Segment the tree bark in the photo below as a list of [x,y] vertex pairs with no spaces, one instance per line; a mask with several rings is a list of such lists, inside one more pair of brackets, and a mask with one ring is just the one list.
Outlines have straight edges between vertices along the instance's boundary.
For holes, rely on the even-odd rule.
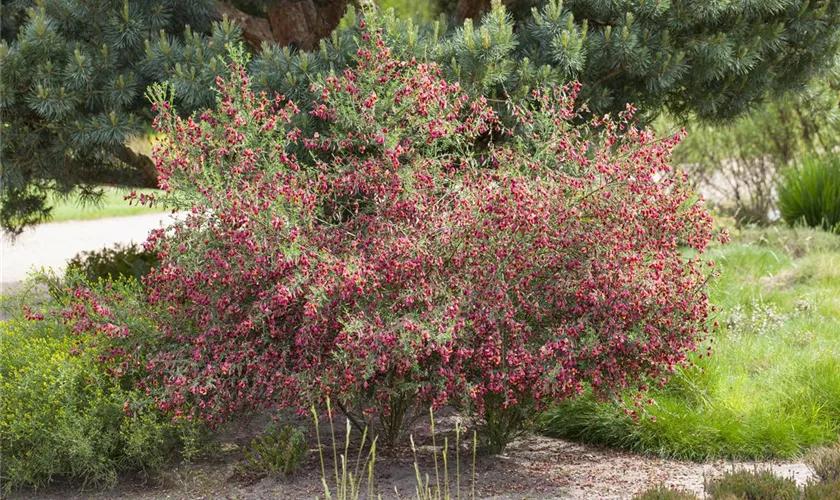
[[274,42],[274,37],[269,22],[265,19],[258,17],[252,16],[241,11],[228,3],[221,2],[216,6],[220,17],[226,15],[229,19],[239,25],[243,31],[243,38],[256,47],[260,47],[263,42]]
[[[472,19],[476,21],[485,13],[491,10],[492,6],[491,0],[459,0],[456,9],[456,16],[459,22],[462,22],[467,19]],[[517,0],[500,0],[502,5],[509,5],[514,4]]]
[[463,21],[466,19],[470,19],[477,20],[481,14],[490,9],[490,0],[459,0],[456,9],[456,16],[459,21]]
[[[338,25],[348,6],[348,0],[275,0],[266,6],[268,19],[251,15],[239,10],[228,2],[218,2],[217,9],[219,16],[225,15],[242,28],[244,38],[255,47],[259,47],[264,42],[275,42],[282,46],[290,45],[303,50],[312,50],[317,48],[320,40],[328,36]],[[373,0],[356,0],[361,6],[373,4]]]
[[303,50],[312,50],[317,48],[319,41],[328,36],[338,25],[346,10],[348,4],[347,0],[278,0],[268,5],[267,10],[269,22],[275,41],[281,45],[291,45]]
[[137,174],[134,187],[151,188],[158,189],[158,173],[152,159],[145,155],[136,152],[127,146],[124,146],[116,155],[119,160],[134,168]]

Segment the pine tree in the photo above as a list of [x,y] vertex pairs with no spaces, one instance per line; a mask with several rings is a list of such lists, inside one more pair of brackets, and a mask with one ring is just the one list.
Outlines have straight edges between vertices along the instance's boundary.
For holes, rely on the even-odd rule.
[[[169,80],[175,85],[179,109],[190,111],[214,104],[213,80],[225,70],[226,44],[245,42],[254,53],[250,68],[254,90],[278,91],[304,105],[311,101],[309,90],[312,79],[350,64],[359,34],[354,9],[348,10],[340,29],[335,29],[349,4],[346,0],[239,0],[235,4],[201,0],[178,1],[42,0],[36,3],[17,0],[2,4],[0,108],[2,115],[2,227],[13,232],[49,217],[46,194],[53,191],[94,197],[102,184],[155,187],[156,173],[150,160],[124,146],[127,140],[148,128],[150,113],[142,93],[151,82]],[[830,63],[840,44],[840,2],[829,0],[547,0],[515,0],[490,8],[489,0],[435,0],[436,10],[455,14],[444,21],[422,24],[381,12],[375,16],[391,45],[402,56],[435,61],[474,95],[526,97],[533,86],[580,81],[583,85],[582,100],[593,113],[615,112],[632,102],[648,119],[663,111],[711,122],[731,120],[773,95],[801,89]],[[480,21],[458,19],[482,14]]]
[[[113,2],[47,2],[25,7],[26,2],[11,2],[3,4],[2,21],[0,100],[2,115],[2,227],[14,230],[43,219],[49,214],[45,196],[51,191],[95,197],[100,185],[155,186],[157,174],[151,161],[126,148],[128,139],[145,131],[151,116],[143,95],[146,85],[162,78],[172,79],[181,90],[181,95],[194,106],[213,105],[213,99],[205,91],[225,65],[218,66],[216,58],[226,43],[240,39],[239,29],[230,23],[219,25],[208,38],[213,18],[212,3],[207,1],[173,2],[156,1],[122,2],[116,9]],[[152,33],[158,34],[158,40],[149,41]],[[202,89],[192,94],[190,88]]]

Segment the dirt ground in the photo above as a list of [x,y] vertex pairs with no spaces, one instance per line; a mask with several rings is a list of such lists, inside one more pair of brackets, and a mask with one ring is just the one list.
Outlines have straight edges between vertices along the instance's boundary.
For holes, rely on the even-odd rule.
[[[730,462],[696,463],[665,460],[565,441],[532,434],[511,444],[503,455],[490,456],[479,453],[476,461],[475,498],[499,500],[537,499],[627,499],[651,486],[663,483],[694,492],[703,499],[704,481],[733,468],[770,469],[779,475],[793,478],[802,484],[812,477],[810,469],[802,462]],[[310,435],[311,450],[300,472],[291,477],[265,478],[249,477],[236,468],[243,458],[242,451],[258,428],[264,428],[265,422],[255,422],[227,431],[213,457],[187,464],[180,464],[152,475],[142,474],[124,478],[115,488],[103,491],[94,489],[80,490],[78,485],[55,483],[45,490],[16,492],[11,498],[30,499],[119,499],[130,500],[163,499],[307,499],[324,498],[316,440]],[[375,465],[375,488],[382,499],[414,499],[417,482],[413,454],[408,446],[393,450],[378,450]],[[428,423],[420,423],[411,429],[417,445],[417,463],[424,481],[427,474],[431,485],[435,485],[435,469]],[[437,417],[437,446],[441,447],[444,437],[449,438],[451,499],[455,499],[454,426],[458,416],[451,414]],[[472,478],[472,444],[470,440],[461,445],[461,498],[471,498]],[[321,432],[328,483],[335,485],[331,439],[328,427]],[[343,447],[344,421],[335,426],[340,455]],[[355,435],[350,446],[351,466],[355,464],[359,438]],[[367,482],[359,499],[366,499]],[[443,469],[440,465],[440,482],[444,484]]]

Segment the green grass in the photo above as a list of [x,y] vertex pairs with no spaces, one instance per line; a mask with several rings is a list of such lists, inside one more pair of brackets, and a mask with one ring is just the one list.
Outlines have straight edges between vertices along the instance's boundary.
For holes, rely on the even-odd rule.
[[799,456],[810,447],[836,442],[840,428],[840,236],[812,230],[769,229],[764,231],[752,230],[741,233],[728,245],[715,247],[708,255],[720,265],[721,277],[711,286],[710,299],[718,308],[722,327],[712,340],[713,356],[695,359],[697,367],[682,369],[665,388],[651,392],[655,403],[638,423],[620,413],[623,407],[632,403],[598,403],[587,395],[574,402],[561,404],[545,413],[540,421],[545,434],[597,443],[660,456],[694,460],[714,458],[787,458]]
[[[109,187],[105,187],[104,195],[98,203],[82,203],[77,197],[61,197],[51,196],[50,201],[53,207],[50,218],[48,222],[59,222],[73,220],[87,220],[121,216],[137,215],[160,212],[161,209],[135,205],[131,205],[123,198],[131,191]],[[141,189],[137,192],[152,193],[157,191],[149,189]]]

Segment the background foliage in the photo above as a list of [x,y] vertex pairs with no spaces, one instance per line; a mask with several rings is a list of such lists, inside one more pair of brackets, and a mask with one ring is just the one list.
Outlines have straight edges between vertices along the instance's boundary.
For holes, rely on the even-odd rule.
[[112,247],[107,247],[100,250],[81,252],[68,261],[67,265],[69,273],[79,273],[91,282],[96,282],[101,279],[110,280],[108,279],[133,278],[139,281],[150,272],[153,267],[160,261],[155,253],[135,243],[127,245],[118,244]]
[[[840,66],[836,61],[826,74],[812,80],[800,94],[787,93],[773,99],[754,111],[730,123],[711,125],[690,122],[686,124],[690,135],[674,150],[674,161],[690,171],[693,181],[722,214],[734,216],[739,222],[766,224],[778,218],[778,185],[786,176],[788,170],[805,157],[813,157],[810,161],[823,162],[815,157],[834,153],[840,144]],[[659,130],[669,130],[669,120],[665,119],[657,123]],[[788,172],[795,177],[799,170]]]

